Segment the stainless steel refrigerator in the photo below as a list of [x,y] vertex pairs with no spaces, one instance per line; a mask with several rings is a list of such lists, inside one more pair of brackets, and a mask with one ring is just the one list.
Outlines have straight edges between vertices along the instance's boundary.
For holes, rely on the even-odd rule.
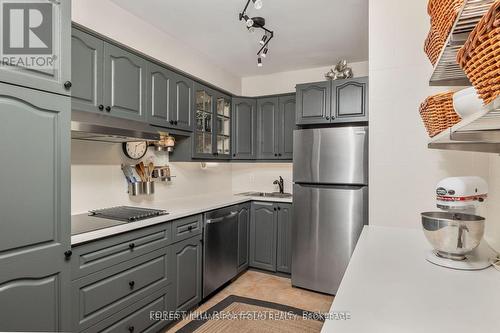
[[339,127],[331,128],[303,129],[294,131],[293,177],[294,183],[293,192],[292,285],[325,293],[332,294],[336,293],[360,234],[368,218],[368,127]]

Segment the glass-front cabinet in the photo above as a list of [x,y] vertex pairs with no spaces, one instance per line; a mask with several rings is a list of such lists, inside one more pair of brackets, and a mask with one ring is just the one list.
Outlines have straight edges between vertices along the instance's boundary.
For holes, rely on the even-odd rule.
[[230,97],[205,86],[197,84],[195,90],[195,122],[196,122],[194,135],[193,158],[230,159],[231,146],[230,130],[231,123],[231,101]]

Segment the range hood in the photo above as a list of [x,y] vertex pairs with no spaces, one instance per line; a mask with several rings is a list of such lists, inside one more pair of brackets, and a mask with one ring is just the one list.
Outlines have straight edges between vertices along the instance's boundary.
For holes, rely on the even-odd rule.
[[79,111],[72,111],[71,116],[71,135],[72,139],[92,141],[111,142],[115,143],[141,141],[156,141],[160,140],[160,130],[152,126],[139,121],[129,120],[115,117],[103,114]]

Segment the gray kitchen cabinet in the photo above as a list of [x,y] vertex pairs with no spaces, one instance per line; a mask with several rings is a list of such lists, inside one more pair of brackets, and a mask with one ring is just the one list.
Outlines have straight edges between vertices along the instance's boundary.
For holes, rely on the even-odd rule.
[[279,96],[279,106],[278,129],[277,133],[278,137],[278,153],[279,159],[291,160],[293,157],[293,131],[295,128],[295,118],[296,100],[295,95],[291,95],[287,96]]
[[67,331],[71,330],[69,288],[70,272],[70,237],[70,97],[58,95],[8,84],[0,83],[0,139],[3,143],[0,147],[0,153],[12,167],[6,167],[4,172],[0,173],[0,209],[2,213],[0,239],[0,331]]
[[202,233],[202,227],[203,229],[202,223],[203,219],[201,214],[199,215],[195,215],[175,220],[171,223],[173,231],[173,238],[174,242],[176,242],[187,239]]
[[267,98],[261,98],[257,100],[257,116],[258,126],[257,124],[258,132],[257,140],[258,148],[257,157],[260,159],[278,159],[278,137],[277,133],[278,129],[279,107],[279,101],[278,97],[271,97]]
[[148,107],[147,120],[152,124],[163,127],[187,130],[192,130],[193,82],[159,65],[150,62],[148,63],[147,82],[147,101]]
[[73,78],[71,91],[72,109],[82,111],[104,113],[103,96],[103,67],[104,45],[103,41],[93,36],[76,29],[72,30],[71,54],[72,78]]
[[188,310],[200,303],[202,298],[202,239],[202,234],[172,245],[174,259],[173,260],[175,269],[174,285],[176,286],[175,297],[175,309],[181,311]]
[[147,105],[146,98],[146,75],[147,61],[144,59],[126,50],[108,43],[104,43],[104,101],[105,111],[114,116],[135,120],[146,121],[146,109]]
[[173,97],[174,73],[158,65],[151,63],[148,64],[147,79],[147,99],[148,107],[147,120],[152,124],[164,127],[170,127],[174,125],[173,114],[173,103],[172,99]]
[[173,80],[171,97],[172,103],[170,120],[173,121],[174,128],[190,131],[192,131],[193,127],[194,84],[192,80],[178,74],[174,74],[174,80]]
[[[35,51],[29,49],[33,41],[25,37],[20,49],[4,50],[2,56],[7,57],[27,54],[21,58],[10,66],[5,65],[0,67],[0,81],[44,91],[65,95],[70,95],[71,91],[71,1],[47,1],[44,3],[38,3],[34,2],[35,5],[44,6],[51,6],[48,10],[52,15],[52,19],[44,17],[45,13],[44,9],[39,9],[42,13],[42,24],[52,24],[52,29],[48,28],[54,33],[49,37],[43,36],[39,38]],[[21,2],[2,2],[4,17],[9,17],[8,9],[19,10],[23,11],[24,17],[28,17],[28,9],[25,3]],[[32,62],[32,57],[42,57],[34,59],[36,63],[46,64],[47,66],[41,67],[22,65]],[[12,36],[28,36],[27,32],[22,31],[17,33],[12,32]],[[4,43],[8,45],[5,40],[9,35],[4,31]],[[48,48],[39,46],[45,44]],[[15,29],[12,24],[10,29]],[[29,33],[35,35],[30,30]]]
[[276,270],[280,272],[287,273],[291,273],[292,241],[292,204],[278,203],[276,205],[278,210],[277,213],[277,261]]
[[174,272],[172,247],[165,247],[127,261],[120,263],[73,281],[71,285],[71,294],[73,331],[79,331],[84,330],[115,314],[126,310],[140,300],[159,290],[165,292],[165,288],[174,281]]
[[296,100],[297,104],[296,109],[296,124],[299,125],[316,124],[329,123],[331,114],[331,85],[330,81],[324,81],[315,83],[299,84],[296,87]]
[[252,202],[251,208],[250,233],[250,253],[249,266],[270,271],[276,271],[276,240],[277,230],[276,211],[277,209],[273,203],[263,202]]
[[197,83],[195,83],[195,107],[194,114],[195,121],[194,136],[192,139],[192,158],[199,159],[230,159],[231,147],[231,101],[230,97],[215,90]]
[[256,159],[257,155],[257,149],[256,145],[257,141],[256,137],[257,133],[257,109],[256,100],[253,98],[233,98],[232,111],[233,109],[232,126],[232,159],[241,159],[245,160]]
[[368,105],[367,101],[368,97],[368,77],[332,81],[332,117],[331,122],[334,123],[368,121]]
[[[135,332],[154,333],[159,332],[161,328],[169,324],[172,320],[165,320],[162,318],[163,314],[175,310],[173,303],[174,286],[171,284],[163,290],[159,290],[144,298],[136,302],[127,308],[106,318],[97,324],[81,332],[84,333],[94,333],[98,332],[102,333],[121,332],[126,333]],[[159,314],[160,318],[154,317]]]
[[368,77],[361,77],[349,79],[319,82],[315,83],[302,84],[296,85],[296,97],[297,101],[296,112],[296,124],[298,125],[363,122],[368,121]]
[[238,273],[244,270],[248,267],[249,261],[249,238],[250,216],[250,203],[246,203],[238,206]]

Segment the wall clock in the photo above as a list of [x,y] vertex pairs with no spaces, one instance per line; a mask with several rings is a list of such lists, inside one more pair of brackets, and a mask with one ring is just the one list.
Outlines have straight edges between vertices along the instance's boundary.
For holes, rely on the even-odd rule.
[[124,154],[128,157],[135,160],[138,160],[144,157],[147,151],[147,149],[148,145],[146,141],[143,141],[139,142],[129,142],[123,143],[122,147],[123,149]]

